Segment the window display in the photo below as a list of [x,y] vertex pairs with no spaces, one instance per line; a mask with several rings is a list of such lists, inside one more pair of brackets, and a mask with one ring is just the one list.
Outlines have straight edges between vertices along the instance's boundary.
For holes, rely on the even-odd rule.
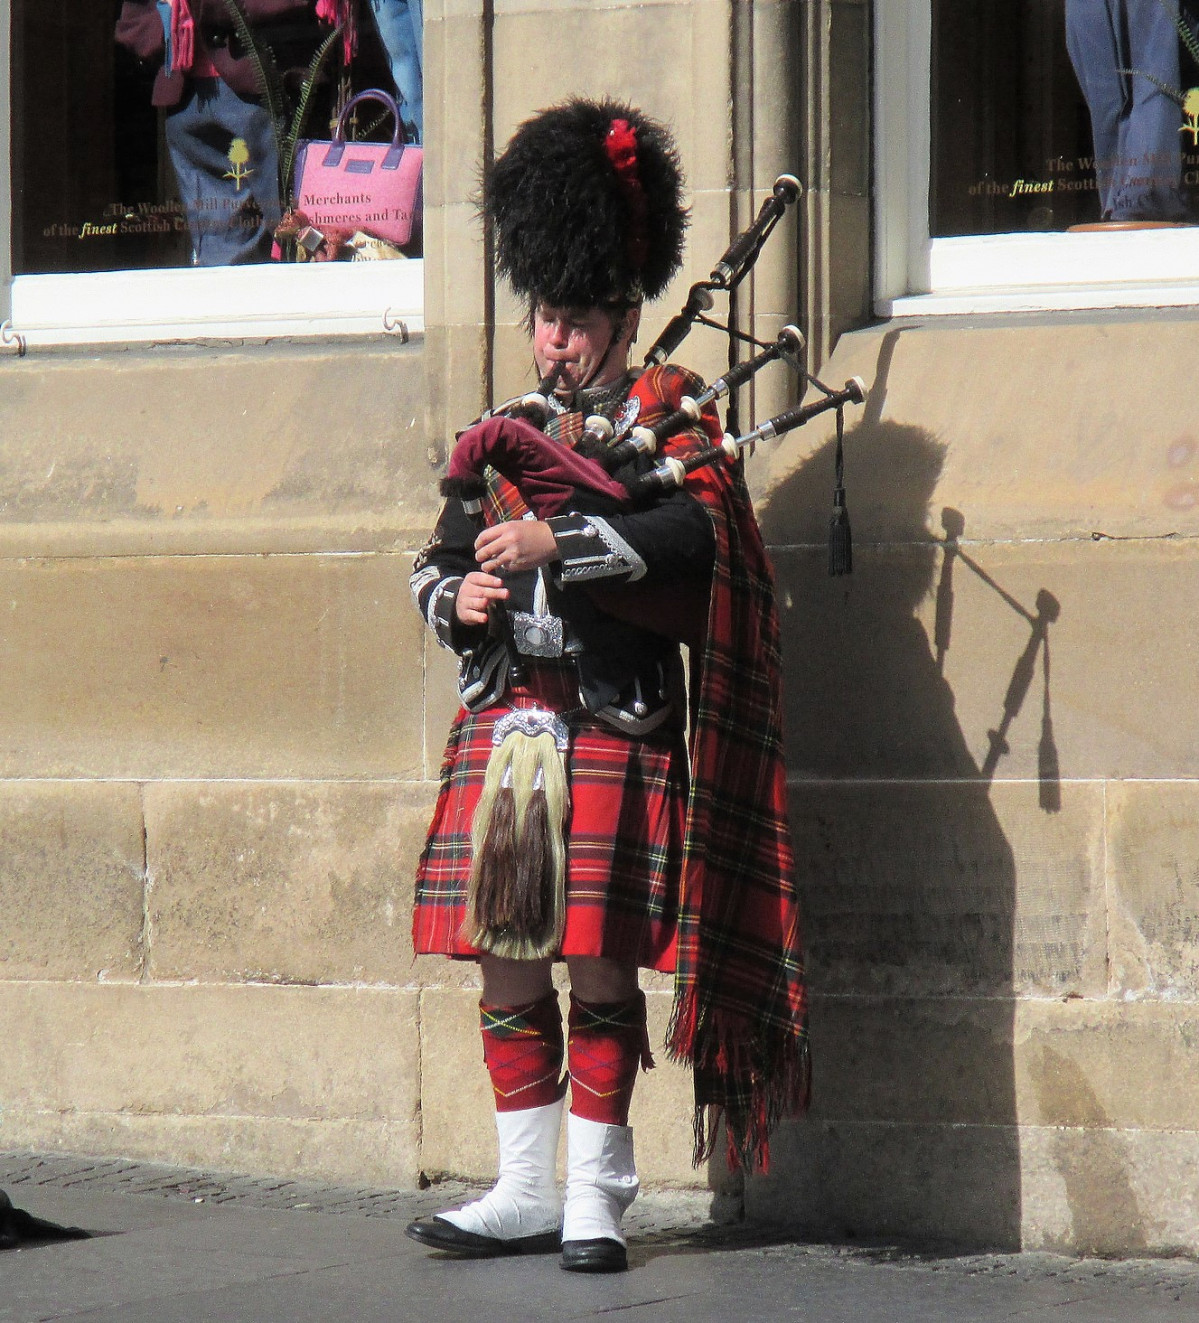
[[[346,138],[395,139],[409,176],[420,160],[421,94],[420,6],[413,0],[19,0],[14,0],[12,67],[13,268],[15,276],[305,260],[323,240],[325,255],[346,259],[420,256],[419,215],[402,247],[372,233],[369,219],[351,232],[314,236],[294,208],[294,166],[304,139],[326,140],[356,92],[376,88],[397,100],[404,125],[397,135],[387,114],[353,114],[344,128]],[[360,193],[371,194],[377,183],[362,173],[354,179]],[[299,230],[309,231],[308,247],[295,242]]]
[[931,236],[938,237],[1084,229],[1175,226],[1199,223],[1199,18],[1188,0],[937,0],[933,0]]

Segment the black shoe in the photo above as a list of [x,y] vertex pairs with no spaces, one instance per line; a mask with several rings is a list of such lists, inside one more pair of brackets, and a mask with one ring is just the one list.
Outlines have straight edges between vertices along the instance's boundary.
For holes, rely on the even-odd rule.
[[462,1257],[481,1258],[557,1252],[561,1242],[558,1231],[507,1240],[478,1234],[463,1230],[439,1216],[412,1221],[404,1230],[407,1236],[431,1248],[451,1253]]
[[626,1247],[616,1241],[606,1238],[562,1241],[561,1267],[566,1271],[596,1273],[625,1271],[628,1267]]

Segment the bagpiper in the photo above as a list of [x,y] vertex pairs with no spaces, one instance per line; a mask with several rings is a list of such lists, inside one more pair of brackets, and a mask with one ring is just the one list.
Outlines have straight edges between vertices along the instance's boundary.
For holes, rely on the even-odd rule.
[[[450,730],[436,809],[418,870],[413,928],[415,951],[478,960],[482,972],[481,1034],[496,1105],[500,1177],[481,1199],[409,1225],[410,1237],[463,1257],[560,1251],[563,1269],[604,1273],[628,1266],[621,1219],[639,1190],[628,1111],[639,1070],[653,1065],[639,968],[675,972],[675,999],[665,1048],[695,1073],[695,1162],[710,1156],[722,1116],[732,1165],[764,1166],[771,1127],[807,1106],[809,1067],[799,916],[786,818],[777,621],[772,576],[739,465],[702,468],[652,505],[560,499],[547,507],[510,466],[485,468],[478,491],[450,495],[412,573],[412,594],[438,642],[458,655],[462,707]],[[483,215],[493,231],[497,270],[525,304],[534,363],[547,392],[542,425],[495,417],[462,435],[459,446],[516,438],[530,470],[547,449],[581,456],[672,413],[703,384],[679,366],[629,367],[644,301],[659,297],[681,266],[687,217],[678,152],[667,128],[626,103],[574,99],[522,123],[484,180]],[[720,422],[710,405],[664,444],[665,455],[685,456],[720,440]],[[569,1093],[565,1198],[554,1180],[562,1113]],[[565,960],[571,988],[565,1030],[550,972]]]

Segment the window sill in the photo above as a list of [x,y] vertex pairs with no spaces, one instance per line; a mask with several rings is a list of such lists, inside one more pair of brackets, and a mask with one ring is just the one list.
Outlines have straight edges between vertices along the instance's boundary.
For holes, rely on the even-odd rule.
[[1133,308],[1173,308],[1199,305],[1199,280],[1158,284],[1027,286],[1023,287],[959,289],[937,293],[916,294],[875,300],[875,315],[884,318],[946,316],[951,315]]
[[424,332],[423,260],[341,263],[25,276],[12,281],[11,329],[28,347],[222,339],[319,338],[389,332],[408,336]]

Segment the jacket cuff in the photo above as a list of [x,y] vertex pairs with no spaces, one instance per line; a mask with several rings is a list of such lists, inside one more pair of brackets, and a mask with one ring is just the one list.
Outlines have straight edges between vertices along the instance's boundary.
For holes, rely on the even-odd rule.
[[440,646],[456,651],[461,644],[460,627],[456,617],[455,610],[457,593],[463,581],[462,576],[441,580],[431,593],[426,604],[426,619]]
[[619,578],[628,583],[635,582],[644,576],[647,568],[644,560],[613,528],[606,520],[598,516],[572,514],[552,517],[547,520],[558,548],[559,564],[553,575],[558,586],[600,579]]

